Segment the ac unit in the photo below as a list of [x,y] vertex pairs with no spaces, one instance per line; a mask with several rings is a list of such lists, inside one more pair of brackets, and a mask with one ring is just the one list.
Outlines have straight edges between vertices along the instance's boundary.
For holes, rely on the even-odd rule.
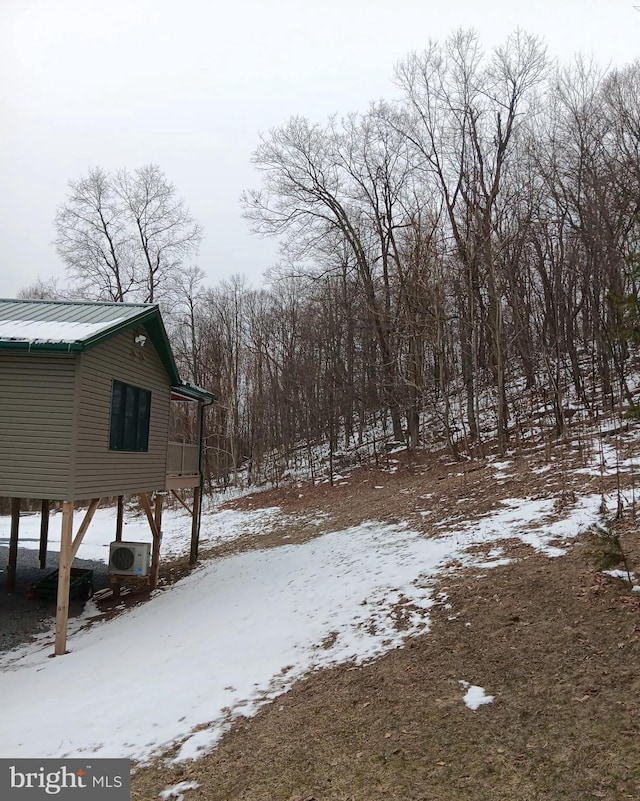
[[146,576],[149,572],[150,565],[151,543],[137,542],[114,541],[110,543],[109,566],[109,573],[114,575],[133,576]]

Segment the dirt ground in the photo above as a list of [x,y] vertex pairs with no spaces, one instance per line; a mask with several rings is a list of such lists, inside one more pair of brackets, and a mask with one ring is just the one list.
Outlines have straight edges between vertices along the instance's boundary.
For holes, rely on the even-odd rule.
[[[466,570],[447,576],[436,590],[447,594],[430,613],[430,630],[377,660],[362,666],[346,665],[314,673],[248,719],[240,718],[211,754],[197,761],[172,766],[163,760],[134,772],[131,797],[137,801],[153,800],[161,790],[180,781],[196,781],[202,786],[187,792],[186,801],[464,801],[568,801],[640,799],[640,593],[598,571],[596,552],[602,546],[589,536],[570,543],[566,556],[550,559],[517,542],[504,544],[505,554],[516,561],[490,570]],[[337,483],[281,489],[243,499],[235,506],[281,506],[290,523],[277,533],[222,546],[209,553],[219,557],[234,550],[296,542],[369,519],[405,520],[429,536],[440,522],[490,510],[503,497],[555,497],[569,501],[572,493],[614,490],[621,478],[575,474],[584,457],[571,448],[558,460],[547,462],[548,455],[538,450],[512,462],[500,481],[486,462],[453,463],[445,454],[408,461],[402,454],[373,468],[361,468]],[[636,521],[628,512],[618,532],[631,561],[640,566]],[[463,681],[484,687],[496,699],[473,712],[462,703]],[[635,492],[626,476],[627,501]]]

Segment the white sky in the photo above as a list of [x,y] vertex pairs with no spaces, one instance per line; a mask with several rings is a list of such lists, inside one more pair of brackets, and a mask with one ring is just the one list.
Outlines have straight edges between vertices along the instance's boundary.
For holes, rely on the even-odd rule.
[[578,51],[594,54],[601,63],[626,64],[640,54],[640,0],[482,0],[306,0],[237,0],[228,4],[193,0],[0,0],[0,177],[0,296],[9,297],[38,277],[64,276],[52,243],[54,210],[64,201],[68,180],[83,177],[91,167],[132,169],[153,162],[161,167],[204,227],[205,237],[198,260],[211,282],[242,272],[255,280],[278,259],[276,244],[252,236],[240,215],[239,194],[259,182],[249,160],[260,133],[299,113],[321,122],[330,114],[366,110],[371,100],[393,96],[392,66],[410,51],[423,49],[430,38],[443,39],[456,27],[475,27],[487,47],[501,41],[517,27],[544,37],[551,55],[566,59]]

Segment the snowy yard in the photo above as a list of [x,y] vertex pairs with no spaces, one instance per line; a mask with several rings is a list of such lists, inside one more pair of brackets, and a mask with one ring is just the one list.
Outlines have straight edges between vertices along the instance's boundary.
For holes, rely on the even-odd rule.
[[[204,547],[235,539],[242,534],[254,534],[265,533],[273,527],[271,521],[278,513],[278,509],[264,509],[258,514],[246,513],[242,515],[231,511],[219,511],[214,514],[204,514],[199,544]],[[77,553],[78,559],[99,560],[108,563],[109,555],[109,544],[115,539],[115,508],[98,508]],[[191,520],[187,511],[166,509],[163,515],[161,556],[165,559],[189,553]],[[136,541],[151,542],[152,538],[148,523],[143,513],[136,514],[126,510],[122,537],[123,541]],[[23,513],[21,517],[19,543],[20,547],[38,549],[40,534],[40,515]],[[50,550],[59,551],[62,513],[58,512],[50,515],[48,544]],[[8,544],[10,525],[9,518],[0,517],[0,544]],[[79,509],[74,516],[74,531],[78,527],[85,511]]]
[[[501,502],[493,512],[476,520],[440,525],[437,536],[429,539],[406,525],[371,522],[320,536],[305,543],[246,552],[208,561],[176,585],[156,592],[150,601],[108,621],[96,620],[89,629],[71,628],[67,656],[50,660],[51,636],[45,633],[37,642],[1,656],[0,689],[3,701],[0,723],[0,752],[4,757],[121,756],[144,761],[178,744],[178,759],[193,758],[213,747],[234,717],[253,714],[263,704],[287,690],[295,680],[317,668],[348,661],[363,662],[400,645],[405,638],[425,630],[431,605],[445,601],[434,592],[434,579],[471,566],[488,568],[505,563],[500,541],[515,538],[550,556],[562,555],[562,540],[576,535],[596,520],[602,496],[590,493],[559,514],[549,500],[515,499]],[[201,541],[208,545],[275,530],[284,518],[274,507],[250,511],[209,511],[203,517]],[[114,526],[114,509],[98,511],[78,556],[106,560]],[[163,554],[175,555],[189,549],[189,516],[167,511],[164,520]],[[500,687],[472,688],[461,675],[460,704],[479,706],[500,695]],[[37,517],[22,520],[20,544],[37,546]],[[145,521],[128,521],[123,539],[149,539]],[[97,612],[90,601],[82,623]],[[57,528],[55,515],[50,526],[53,541]],[[1,519],[0,537],[9,523]]]

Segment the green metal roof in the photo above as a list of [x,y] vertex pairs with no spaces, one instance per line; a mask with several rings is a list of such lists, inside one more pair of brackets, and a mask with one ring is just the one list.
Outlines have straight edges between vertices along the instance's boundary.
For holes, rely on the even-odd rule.
[[[144,325],[173,385],[178,388],[186,386],[180,378],[158,305],[154,304],[131,304],[127,303],[52,301],[0,299],[0,349],[80,353],[101,343],[137,325]],[[210,396],[206,391],[193,387],[194,394],[201,393]]]
[[23,299],[0,299],[0,321],[60,322],[66,323],[101,324],[108,325],[113,321],[127,317],[131,318],[135,317],[142,311],[159,308],[154,304],[137,304],[109,302],[31,300]]

